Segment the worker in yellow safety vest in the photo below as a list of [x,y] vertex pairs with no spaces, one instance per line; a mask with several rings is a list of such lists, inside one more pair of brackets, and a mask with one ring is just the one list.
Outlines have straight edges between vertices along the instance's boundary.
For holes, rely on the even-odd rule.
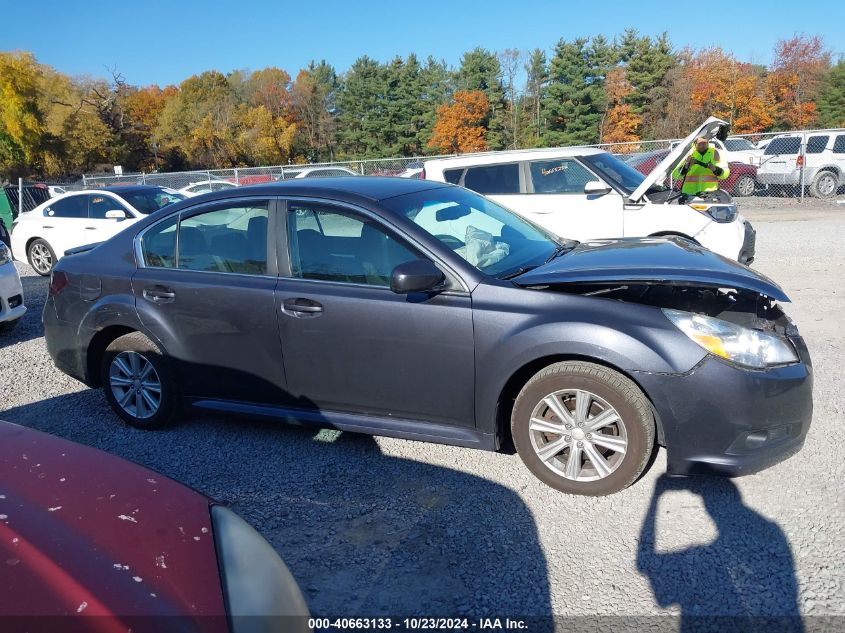
[[682,192],[689,195],[696,195],[718,189],[718,181],[727,179],[730,173],[728,165],[722,162],[718,150],[707,141],[706,137],[698,137],[695,141],[687,158],[672,173],[674,180],[683,179]]

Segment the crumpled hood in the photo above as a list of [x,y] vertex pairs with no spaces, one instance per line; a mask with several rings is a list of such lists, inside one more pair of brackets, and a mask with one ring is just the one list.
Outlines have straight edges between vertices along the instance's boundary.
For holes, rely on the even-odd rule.
[[114,616],[118,619],[97,618],[102,630],[126,630],[130,625],[118,626],[122,616],[183,616],[159,621],[160,630],[170,630],[169,623],[187,625],[185,618],[194,618],[195,629],[226,631],[225,609],[215,552],[208,498],[164,476],[107,453],[27,428],[0,421],[0,616]]
[[688,240],[678,237],[653,237],[611,239],[583,242],[571,251],[541,266],[512,279],[514,283],[523,286],[566,284],[642,283],[679,285],[750,290],[780,301],[790,301],[783,290],[771,279],[741,264],[712,252]]

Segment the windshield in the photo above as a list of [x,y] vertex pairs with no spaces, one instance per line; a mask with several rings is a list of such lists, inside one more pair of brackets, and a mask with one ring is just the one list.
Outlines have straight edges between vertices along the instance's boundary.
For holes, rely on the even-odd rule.
[[150,214],[170,204],[186,199],[186,196],[171,190],[162,188],[133,192],[120,192],[119,195],[142,214]]
[[563,245],[546,232],[486,198],[462,188],[448,186],[390,198],[381,202],[385,207],[409,219],[482,272],[502,278],[509,277],[544,263]]
[[645,179],[644,175],[626,163],[612,155],[607,153],[599,153],[601,154],[585,155],[579,159],[596,171],[604,178],[619,189],[628,194],[632,193]]
[[756,149],[754,145],[747,139],[743,138],[729,138],[724,141],[726,149],[730,151],[737,151],[752,150]]

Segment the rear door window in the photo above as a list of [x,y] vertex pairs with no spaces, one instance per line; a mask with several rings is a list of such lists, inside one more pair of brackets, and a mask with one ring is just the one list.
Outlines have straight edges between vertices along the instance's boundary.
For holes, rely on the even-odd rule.
[[800,149],[801,141],[799,137],[784,137],[773,139],[767,146],[764,153],[767,155],[775,155],[790,154],[797,155]]
[[576,161],[572,159],[554,159],[556,160],[537,161],[530,163],[530,171],[534,192],[538,194],[583,194],[586,183],[598,179],[592,173]]
[[468,168],[465,173],[463,185],[467,188],[482,194],[520,194],[519,171],[519,163],[512,164],[487,165]]
[[269,201],[256,201],[213,210],[183,219],[179,224],[177,254],[178,268],[199,271],[262,275],[267,273],[267,246]]
[[58,200],[47,207],[44,211],[44,215],[49,217],[66,218],[88,218],[88,195],[76,195]]
[[815,154],[822,153],[826,147],[830,137],[827,134],[822,136],[813,136],[808,138],[807,145],[807,154]]

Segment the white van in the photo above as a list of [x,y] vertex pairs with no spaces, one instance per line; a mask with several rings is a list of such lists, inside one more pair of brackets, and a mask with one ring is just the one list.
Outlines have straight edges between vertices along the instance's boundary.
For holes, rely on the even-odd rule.
[[690,197],[663,185],[670,173],[685,157],[696,137],[726,138],[729,126],[726,122],[711,117],[688,137],[673,148],[647,177],[607,152],[593,148],[577,148],[538,149],[465,155],[454,158],[431,160],[425,163],[423,175],[425,179],[461,185],[485,195],[561,237],[582,241],[601,238],[677,235],[691,239],[719,254],[746,264],[754,260],[755,232],[739,213],[731,196],[720,190],[702,197]]

